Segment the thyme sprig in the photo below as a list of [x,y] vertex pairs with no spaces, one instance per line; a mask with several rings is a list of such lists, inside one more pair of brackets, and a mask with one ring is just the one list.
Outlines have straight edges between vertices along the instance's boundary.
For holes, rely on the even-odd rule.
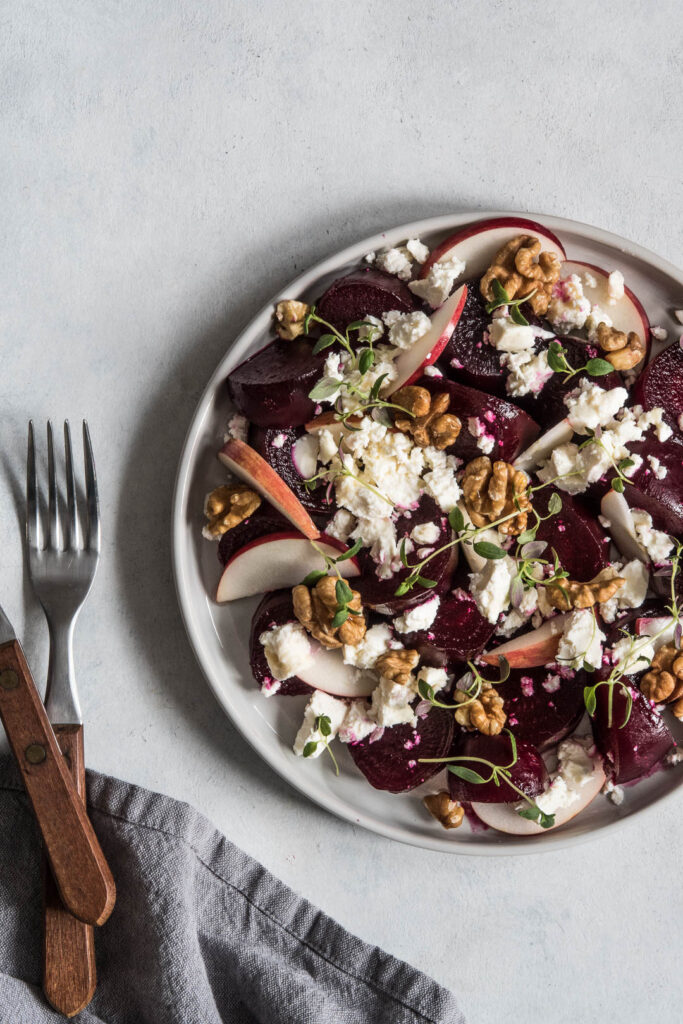
[[615,368],[607,361],[598,357],[590,359],[583,365],[576,368],[572,367],[568,361],[563,346],[556,340],[551,342],[548,351],[548,366],[556,373],[564,375],[565,382],[569,380],[577,374],[584,370],[591,376],[596,377],[604,376],[612,372]]
[[[433,706],[443,709],[452,710],[462,709],[478,698],[485,684],[496,686],[502,684],[510,677],[510,667],[506,658],[499,656],[499,678],[490,680],[483,677],[476,665],[471,661],[466,662],[469,670],[460,682],[458,689],[468,694],[467,699],[459,703],[449,704],[439,701],[434,688],[423,679],[419,679],[417,688],[419,696]],[[462,682],[467,682],[467,686],[461,686]]]
[[321,743],[331,758],[335,768],[335,773],[338,777],[340,773],[339,765],[329,744],[329,738],[331,735],[331,721],[328,715],[320,715],[315,720],[315,728],[321,736],[321,740],[312,740],[305,744],[303,751],[303,758],[309,758],[313,756]]
[[491,285],[494,297],[492,301],[486,304],[486,312],[490,314],[496,309],[502,306],[507,306],[510,310],[510,317],[513,322],[521,326],[528,326],[529,322],[524,316],[521,311],[520,306],[533,297],[538,289],[534,289],[526,295],[517,299],[511,299],[508,293],[499,280],[494,278]]

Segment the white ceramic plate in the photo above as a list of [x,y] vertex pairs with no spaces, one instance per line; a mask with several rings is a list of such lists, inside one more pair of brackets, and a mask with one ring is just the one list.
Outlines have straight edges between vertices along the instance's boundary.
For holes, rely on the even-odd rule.
[[[625,800],[618,809],[600,795],[588,809],[565,826],[534,838],[515,838],[492,831],[472,832],[466,822],[460,829],[446,832],[425,811],[417,791],[398,796],[374,790],[357,770],[346,749],[337,743],[342,776],[336,778],[329,758],[306,761],[293,755],[291,746],[302,717],[306,697],[263,698],[250,673],[247,645],[251,616],[259,600],[254,598],[219,607],[212,599],[220,573],[215,544],[201,538],[204,495],[224,480],[224,471],[216,458],[230,410],[224,379],[233,368],[271,339],[273,303],[285,297],[310,301],[319,296],[333,279],[356,265],[366,253],[419,236],[431,248],[461,225],[493,216],[526,216],[507,212],[474,212],[429,219],[401,226],[362,241],[333,256],[294,280],[266,305],[231,346],[209,382],[195,412],[180,459],[174,497],[172,536],[175,578],[181,611],[194,652],[219,702],[257,753],[291,784],[330,812],[390,838],[437,851],[476,854],[539,852],[581,841],[612,828],[672,793],[683,780],[683,768],[662,772],[626,792]],[[619,268],[646,309],[651,323],[666,326],[671,338],[680,326],[672,317],[673,309],[683,307],[683,273],[650,251],[610,233],[575,222],[539,214],[527,214],[528,218],[546,225],[561,238],[569,258],[591,262],[610,270]]]

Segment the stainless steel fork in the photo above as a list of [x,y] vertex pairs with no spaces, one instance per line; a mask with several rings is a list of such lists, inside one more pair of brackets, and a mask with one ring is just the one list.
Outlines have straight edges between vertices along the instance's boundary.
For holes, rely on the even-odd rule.
[[[83,421],[85,503],[78,500],[69,423],[64,424],[66,516],[61,508],[55,461],[55,446],[51,422],[47,426],[48,478],[47,489],[47,526],[43,528],[37,473],[33,422],[29,423],[27,466],[27,540],[29,577],[45,613],[49,629],[50,647],[46,696],[46,710],[81,797],[85,801],[85,771],[82,718],[74,674],[73,634],[76,618],[91,588],[99,559],[100,543],[100,523],[95,466],[88,427]],[[92,998],[96,984],[93,929],[70,915],[61,903],[49,867],[44,864],[45,879],[43,987],[50,1004],[69,1017],[81,1011]],[[115,900],[115,885],[103,857],[105,896],[101,923],[110,915]]]

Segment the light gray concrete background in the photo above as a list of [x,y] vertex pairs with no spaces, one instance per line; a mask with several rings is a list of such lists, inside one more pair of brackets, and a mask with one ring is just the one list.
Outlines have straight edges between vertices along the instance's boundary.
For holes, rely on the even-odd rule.
[[16,491],[22,484],[26,419],[89,417],[102,491],[104,538],[102,565],[76,635],[90,765],[192,802],[241,846],[355,932],[416,964],[456,991],[473,1024],[584,1022],[646,1024],[680,1015],[683,809],[674,801],[614,836],[566,852],[494,861],[440,856],[390,843],[340,822],[308,803],[259,762],[220,711],[194,662],[177,611],[170,566],[170,498],[180,446],[196,400],[225,347],[266,298],[298,271],[367,233],[422,216],[467,208],[538,209],[604,226],[683,264],[680,93],[682,8],[676,0],[555,3],[433,0],[320,1],[72,0],[43,5],[30,0],[1,7],[2,140],[0,149],[2,389],[0,498],[1,600],[23,636],[38,676],[45,676],[47,636],[36,602],[23,583]]

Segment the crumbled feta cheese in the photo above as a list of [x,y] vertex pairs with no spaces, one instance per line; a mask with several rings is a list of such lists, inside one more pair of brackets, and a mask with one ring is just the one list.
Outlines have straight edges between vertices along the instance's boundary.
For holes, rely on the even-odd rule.
[[551,693],[557,692],[561,685],[561,677],[557,674],[549,673],[542,682],[542,687],[546,692]]
[[661,407],[656,407],[646,412],[642,411],[638,406],[633,409],[638,410],[637,421],[638,427],[644,432],[648,426],[653,427],[658,440],[663,442],[667,440],[672,436],[673,432],[672,428],[664,421],[664,409]]
[[281,681],[270,678],[267,678],[261,683],[260,692],[267,698],[271,697],[277,693],[278,693],[281,688]]
[[224,442],[233,439],[240,440],[246,443],[248,434],[249,423],[245,416],[235,413],[229,419],[226,426],[226,431],[224,435]]
[[497,351],[511,353],[533,349],[535,342],[534,330],[528,325],[517,325],[509,318],[500,317],[493,320],[489,327],[489,341]]
[[660,341],[666,341],[668,337],[668,331],[664,328],[660,326],[656,325],[651,327],[651,333],[655,340]]
[[662,531],[654,529],[651,516],[643,510],[637,509],[631,509],[631,517],[637,540],[645,550],[652,563],[658,564],[666,561],[671,553],[674,543],[669,535]]
[[584,295],[581,279],[578,275],[574,274],[567,278],[561,279],[554,285],[548,309],[547,317],[559,334],[568,334],[574,329],[582,329],[591,310],[591,303]]
[[581,434],[586,434],[593,431],[599,426],[604,426],[610,422],[624,405],[628,397],[628,393],[625,388],[619,387],[609,390],[604,389],[592,381],[585,378],[580,381],[579,387],[565,395],[564,402],[568,410],[567,417],[575,432]]
[[548,352],[544,350],[535,356],[529,351],[524,351],[517,353],[505,353],[500,356],[500,366],[507,371],[505,384],[507,393],[512,397],[521,397],[530,393],[538,395],[553,374],[553,370],[548,366]]
[[591,342],[597,342],[598,332],[598,327],[602,322],[607,327],[613,326],[612,321],[608,314],[597,305],[592,305],[591,310],[584,324],[584,329],[587,333],[587,339]]
[[555,447],[546,461],[537,472],[538,479],[543,482],[547,482],[552,479],[557,487],[569,494],[579,494],[587,488],[587,482],[583,476],[581,463],[581,453],[579,446],[573,443],[567,443]]
[[650,465],[652,472],[657,479],[664,479],[668,473],[666,466],[662,465],[661,461],[656,457],[648,454],[647,459]]
[[430,446],[423,450],[424,459],[430,470],[424,474],[423,479],[427,493],[433,497],[443,512],[448,513],[454,508],[460,499],[461,493],[455,474],[459,463],[455,456],[448,455]]
[[416,262],[420,264],[424,264],[428,258],[430,252],[429,248],[416,238],[417,239],[410,239],[406,242],[405,247]]
[[426,666],[422,666],[418,671],[417,676],[417,681],[424,681],[435,693],[443,689],[448,684],[448,675],[446,669]]
[[384,325],[381,319],[369,314],[365,314],[361,319],[365,322],[365,326],[361,326],[358,330],[357,336],[359,341],[371,339],[374,342],[384,335]]
[[425,367],[423,372],[425,376],[436,378],[443,378],[443,373],[439,368],[434,365],[430,365]]
[[518,608],[512,609],[501,621],[496,630],[497,634],[506,637],[510,637],[518,630],[527,624],[529,619],[537,609],[538,603],[538,592],[536,588],[525,590]]
[[356,525],[356,518],[347,510],[341,507],[335,514],[325,528],[325,534],[334,538],[342,542],[346,542]]
[[486,427],[478,417],[468,417],[467,423],[469,432],[473,437],[477,438],[477,447],[485,454],[489,454],[493,449],[495,442],[495,437],[487,432]]
[[470,575],[470,592],[476,603],[479,611],[488,621],[495,624],[501,613],[508,608],[510,587],[517,573],[517,566],[514,560],[507,556],[501,559],[488,560],[484,568],[479,572]]
[[583,275],[583,282],[587,288],[597,288],[597,280],[593,274],[589,271],[585,271]]
[[597,669],[602,663],[602,644],[605,640],[605,636],[598,627],[594,613],[588,609],[582,609],[571,612],[566,622],[560,639],[556,661],[560,664],[577,669],[582,667],[585,662]]
[[636,558],[622,567],[618,563],[614,566],[615,574],[624,579],[624,583],[612,598],[600,604],[600,613],[603,620],[609,623],[614,621],[619,610],[640,607],[645,599],[647,593],[649,581],[649,573],[647,567]]
[[318,461],[324,464],[328,463],[338,454],[338,443],[331,431],[325,428],[318,432],[318,441],[319,445],[318,452]]
[[619,806],[623,803],[625,795],[623,787],[616,785],[611,781],[607,780],[604,785],[602,791],[615,806]]
[[354,700],[349,706],[345,717],[338,734],[338,738],[342,743],[353,744],[360,742],[374,732],[377,728],[377,723],[371,715],[370,705],[366,701]]
[[402,616],[394,619],[394,627],[398,633],[409,633],[427,629],[434,623],[440,603],[440,598],[435,595],[428,600],[404,612]]
[[287,435],[284,433],[277,433],[271,442],[271,446],[278,449],[283,447],[287,439]]
[[[348,707],[346,703],[317,689],[309,700],[305,709],[303,722],[296,736],[293,747],[294,753],[298,756],[302,756],[307,743],[317,743],[317,747],[309,756],[314,758],[320,756],[324,749],[326,739],[328,743],[336,736],[347,714]],[[330,734],[325,738],[316,727],[316,720],[322,716],[327,716],[330,721]]]
[[396,276],[403,280],[410,280],[412,273],[412,261],[410,257],[410,253],[400,248],[390,248],[376,254],[374,261],[374,265],[379,269]]
[[410,282],[408,286],[413,293],[435,309],[442,305],[451,293],[455,282],[464,272],[466,264],[457,257],[451,257],[434,262],[429,269],[426,277]]
[[[363,546],[369,548],[371,557],[377,564],[376,574],[381,578],[387,579],[394,575],[401,567],[400,548],[397,540],[396,529],[391,518],[384,516],[365,517],[361,516],[352,532],[353,539],[361,539]],[[405,548],[406,555],[414,549],[412,543],[406,539]]]
[[382,388],[386,388],[396,377],[397,371],[394,359],[395,351],[393,347],[385,345],[377,345],[374,350],[376,358],[374,364],[363,375],[355,365],[355,360],[346,352],[332,351],[325,360],[323,376],[318,384],[339,385],[319,401],[335,405],[340,397],[344,411],[355,411],[362,408],[362,402],[359,398],[357,392],[367,393],[378,379],[383,376]]
[[550,787],[535,799],[536,804],[544,814],[553,814],[571,806],[581,798],[581,789],[591,780],[594,770],[594,762],[592,754],[593,742],[591,737],[571,737],[561,742],[558,747],[558,767],[552,777]]
[[625,296],[624,277],[620,271],[616,270],[609,274],[607,286],[608,302],[610,305],[614,305]]
[[431,522],[425,522],[414,527],[410,535],[412,540],[419,544],[433,544],[439,539],[441,532],[440,528],[437,523]]
[[394,310],[385,314],[383,319],[389,330],[388,334],[389,342],[400,350],[406,350],[410,348],[431,329],[431,320],[425,313],[418,311],[407,313],[401,313]]
[[392,638],[392,632],[388,624],[380,623],[369,628],[360,642],[356,645],[342,645],[343,663],[362,669],[369,669],[373,668],[378,658],[389,650]]
[[383,677],[371,696],[372,708],[372,714],[379,726],[390,727],[400,724],[409,723],[413,725],[417,724],[417,720],[411,704],[416,694],[415,689],[412,683],[405,686]]
[[311,661],[312,651],[306,632],[299,622],[289,622],[283,625],[274,627],[260,634],[259,641],[263,646],[267,662],[274,679],[283,680],[295,675]]
[[625,637],[617,642],[611,650],[611,660],[613,665],[623,666],[623,674],[634,675],[646,670],[655,654],[655,650],[650,638],[646,636],[637,639],[630,637]]

